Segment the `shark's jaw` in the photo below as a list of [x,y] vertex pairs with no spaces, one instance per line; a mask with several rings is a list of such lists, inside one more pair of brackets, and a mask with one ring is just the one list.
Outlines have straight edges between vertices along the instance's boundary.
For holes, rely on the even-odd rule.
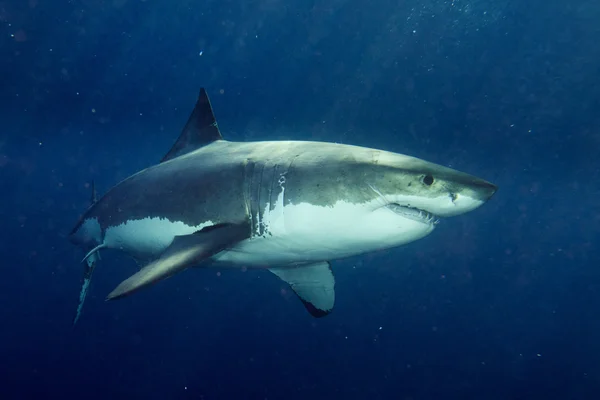
[[396,203],[389,203],[386,207],[396,214],[402,217],[415,221],[430,225],[437,225],[439,222],[439,217],[425,210],[420,209],[415,207],[404,206]]

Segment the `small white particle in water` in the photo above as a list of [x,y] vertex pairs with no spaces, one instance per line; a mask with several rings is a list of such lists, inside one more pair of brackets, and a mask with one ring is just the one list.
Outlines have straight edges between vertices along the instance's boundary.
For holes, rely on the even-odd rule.
[[96,111],[95,107],[94,109],[93,107],[91,110],[92,113],[95,113]]
[[416,34],[416,30],[413,30],[413,34]]
[[52,48],[48,50],[51,52],[54,50]]
[[203,51],[200,51],[199,54],[199,56],[202,56],[203,55]]
[[39,146],[42,146],[42,142],[39,142]]
[[539,353],[537,353],[537,357],[541,357],[542,355]]
[[382,326],[381,327],[380,325],[379,330],[382,330]]
[[348,339],[347,335],[346,337],[345,335],[345,339]]
[[187,386],[186,387],[185,385],[184,390],[187,390]]
[[514,126],[514,124],[511,124],[510,127],[513,128]]
[[14,34],[9,35],[13,38],[14,38]]

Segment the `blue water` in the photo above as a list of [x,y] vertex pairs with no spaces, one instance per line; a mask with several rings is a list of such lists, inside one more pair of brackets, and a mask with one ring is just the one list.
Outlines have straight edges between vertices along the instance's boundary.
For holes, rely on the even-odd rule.
[[[593,1],[423,0],[361,2],[357,0],[166,1],[156,0],[69,1],[8,0],[0,3],[0,399],[134,399],[594,399],[600,397],[600,250],[600,162],[600,6]],[[499,191],[489,203],[472,213],[443,221],[429,237],[401,248],[332,263],[337,281],[337,305],[330,317],[314,320],[282,283],[265,271],[190,270],[125,300],[105,304],[105,295],[136,270],[134,262],[119,253],[104,252],[81,321],[74,330],[71,325],[82,273],[81,254],[65,237],[87,205],[93,179],[101,193],[129,175],[158,161],[170,148],[186,120],[201,86],[207,87],[222,132],[229,140],[302,139],[356,144],[410,154],[480,176],[499,185]]]

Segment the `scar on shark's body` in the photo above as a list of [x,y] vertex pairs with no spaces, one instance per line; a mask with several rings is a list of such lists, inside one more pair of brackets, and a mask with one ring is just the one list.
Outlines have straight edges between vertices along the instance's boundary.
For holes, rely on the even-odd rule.
[[[381,150],[323,142],[297,141],[232,142],[223,139],[212,110],[206,91],[201,89],[196,105],[177,141],[160,162],[129,177],[98,198],[94,186],[90,206],[70,233],[70,240],[84,251],[84,273],[75,320],[79,319],[101,251],[118,250],[134,257],[143,268],[122,282],[108,295],[107,299],[122,298],[191,267],[214,268],[266,268],[291,287],[311,315],[321,317],[332,312],[335,300],[335,281],[330,261],[403,245],[424,237],[433,231],[440,219],[467,213],[484,204],[496,191],[496,186],[479,178],[413,157]],[[193,277],[202,280],[202,274]]]

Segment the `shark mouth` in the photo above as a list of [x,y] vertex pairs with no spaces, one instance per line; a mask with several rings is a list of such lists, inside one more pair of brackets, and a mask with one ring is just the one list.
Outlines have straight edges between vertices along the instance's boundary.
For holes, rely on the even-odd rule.
[[431,225],[435,225],[439,223],[439,218],[433,214],[421,209],[416,208],[408,206],[404,206],[396,203],[391,203],[385,206],[395,213],[401,216],[415,221],[420,222]]

